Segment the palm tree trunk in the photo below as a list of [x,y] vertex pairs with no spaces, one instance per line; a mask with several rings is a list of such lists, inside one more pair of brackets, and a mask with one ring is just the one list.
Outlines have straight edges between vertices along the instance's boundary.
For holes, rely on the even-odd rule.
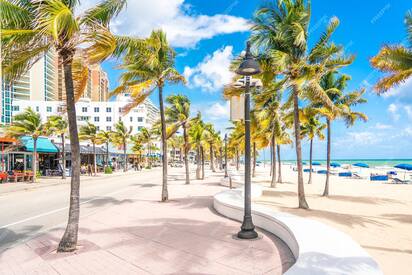
[[196,179],[200,180],[201,178],[201,157],[200,148],[201,147],[197,146],[197,152],[196,156],[197,160],[196,163],[197,161],[196,166],[197,164],[196,173]]
[[70,51],[71,52],[60,52],[61,59],[65,61],[63,66],[64,68],[64,77],[66,93],[66,100],[71,148],[71,161],[72,167],[71,178],[70,201],[68,221],[66,229],[57,249],[58,252],[67,252],[74,251],[76,248],[78,236],[78,231],[80,210],[79,206],[80,198],[79,200],[80,182],[80,147],[77,126],[73,84],[72,73],[72,59],[74,52]]
[[97,174],[97,164],[96,155],[96,151],[95,142],[93,142],[93,151],[94,159],[93,163],[94,169],[94,176],[98,175]]
[[299,208],[301,208],[308,209],[309,207],[306,201],[305,197],[303,181],[302,157],[301,147],[300,126],[299,114],[298,95],[298,89],[295,85],[293,88],[294,110],[294,120],[296,152],[297,159],[298,179],[298,192]]
[[327,170],[325,186],[323,194],[323,196],[328,196],[329,194],[329,178],[330,168],[331,150],[331,123],[330,119],[327,119]]
[[223,170],[223,149],[224,148],[220,147],[219,162],[219,169],[222,170]]
[[214,165],[214,160],[213,153],[214,155],[213,148],[213,144],[210,144],[210,167],[213,172],[216,172]]
[[312,182],[312,157],[313,143],[313,139],[311,139],[310,142],[310,152],[309,163],[310,161],[309,167],[310,165],[309,170],[309,177],[308,184],[311,184]]
[[35,138],[33,138],[33,151],[32,164],[33,174],[32,183],[34,183],[36,182],[37,170],[37,137]]
[[124,172],[128,171],[127,170],[127,157],[126,148],[127,150],[126,146],[127,146],[125,139],[123,142],[124,158]]
[[255,177],[256,175],[256,144],[257,143],[253,142],[253,162],[252,177]]
[[237,148],[236,150],[236,169],[238,172],[239,168],[239,152]]
[[187,132],[186,125],[185,123],[183,126],[184,145],[184,153],[185,171],[185,176],[186,174],[185,182],[186,184],[190,184],[189,164],[188,159],[188,154],[189,144]]
[[106,167],[110,166],[109,165],[109,142],[106,142]]
[[205,171],[204,167],[205,165],[204,150],[203,146],[200,147],[201,151],[201,156],[202,166],[201,164],[202,168],[202,177],[201,179],[203,180],[205,176]]
[[271,170],[272,168],[271,176],[272,174],[271,181],[271,187],[274,188],[276,187],[276,173],[277,175],[276,166],[276,140],[275,135],[276,134],[272,133],[271,142],[271,151],[272,155],[271,156],[272,161]]
[[272,176],[273,172],[273,164],[274,166],[273,161],[273,147],[271,142],[270,147],[270,165],[271,163],[270,170],[270,176]]
[[162,148],[163,156],[162,161],[163,167],[162,188],[161,201],[167,201],[168,199],[167,177],[167,164],[168,166],[167,157],[167,147],[166,130],[165,117],[163,101],[163,86],[159,84],[158,90],[159,88],[159,103],[160,107],[161,123],[161,134]]
[[281,183],[282,183],[282,175],[281,170],[282,172],[281,165],[280,150],[280,146],[278,143],[277,147],[278,163],[278,182]]
[[173,145],[172,148],[172,159],[171,163],[174,164],[175,158],[176,149]]
[[62,171],[63,169],[62,175],[62,179],[66,179],[65,168],[66,170],[66,166],[65,149],[65,140],[64,133],[61,134],[62,148]]

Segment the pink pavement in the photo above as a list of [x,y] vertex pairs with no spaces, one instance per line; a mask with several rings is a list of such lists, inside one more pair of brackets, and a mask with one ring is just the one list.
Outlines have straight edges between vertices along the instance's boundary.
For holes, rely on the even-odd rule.
[[[56,248],[63,231],[62,227],[55,229],[7,250],[0,255],[0,274],[282,274],[294,263],[294,259],[288,247],[276,237],[265,232],[259,231],[260,239],[252,241],[238,240],[232,236],[239,230],[240,224],[219,215],[213,210],[213,195],[225,188],[218,185],[222,173],[210,175],[203,181],[192,180],[191,185],[184,185],[183,176],[178,170],[173,170],[169,183],[169,193],[170,201],[165,203],[159,202],[160,194],[160,176],[157,184],[145,183],[129,190],[127,199],[113,201],[92,214],[81,218],[78,250],[73,253],[56,254]],[[135,182],[139,182],[139,178],[134,177]]]

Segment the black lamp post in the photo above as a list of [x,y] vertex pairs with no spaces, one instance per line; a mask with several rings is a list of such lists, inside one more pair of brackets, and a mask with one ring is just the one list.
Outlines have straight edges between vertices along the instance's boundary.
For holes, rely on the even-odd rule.
[[242,62],[239,67],[235,72],[240,75],[245,76],[245,112],[244,116],[245,126],[245,165],[244,204],[244,217],[243,222],[241,227],[241,231],[238,232],[237,236],[242,239],[253,239],[258,237],[255,227],[252,220],[251,209],[251,157],[250,134],[250,76],[260,73],[260,69],[258,64],[254,58],[250,51],[250,42],[247,42],[246,54]]

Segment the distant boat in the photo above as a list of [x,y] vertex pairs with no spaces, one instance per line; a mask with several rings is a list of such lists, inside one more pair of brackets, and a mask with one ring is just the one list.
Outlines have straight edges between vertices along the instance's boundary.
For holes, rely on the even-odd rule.
[[364,168],[369,168],[369,165],[364,163],[356,163],[352,165],[354,166]]

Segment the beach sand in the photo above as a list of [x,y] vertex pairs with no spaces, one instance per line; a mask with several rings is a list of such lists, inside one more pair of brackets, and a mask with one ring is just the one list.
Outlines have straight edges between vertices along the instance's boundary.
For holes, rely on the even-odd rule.
[[[262,204],[280,211],[294,214],[323,222],[348,234],[364,248],[379,264],[385,274],[411,274],[412,250],[412,184],[406,185],[371,182],[369,180],[347,179],[331,175],[330,182],[330,197],[322,197],[326,175],[313,174],[313,183],[307,185],[308,173],[304,173],[306,198],[311,210],[298,209],[297,192],[297,173],[288,165],[283,165],[282,171],[284,183],[265,191],[262,197],[255,199],[256,203]],[[258,167],[256,177],[251,181],[270,187],[269,164],[264,167]]]

